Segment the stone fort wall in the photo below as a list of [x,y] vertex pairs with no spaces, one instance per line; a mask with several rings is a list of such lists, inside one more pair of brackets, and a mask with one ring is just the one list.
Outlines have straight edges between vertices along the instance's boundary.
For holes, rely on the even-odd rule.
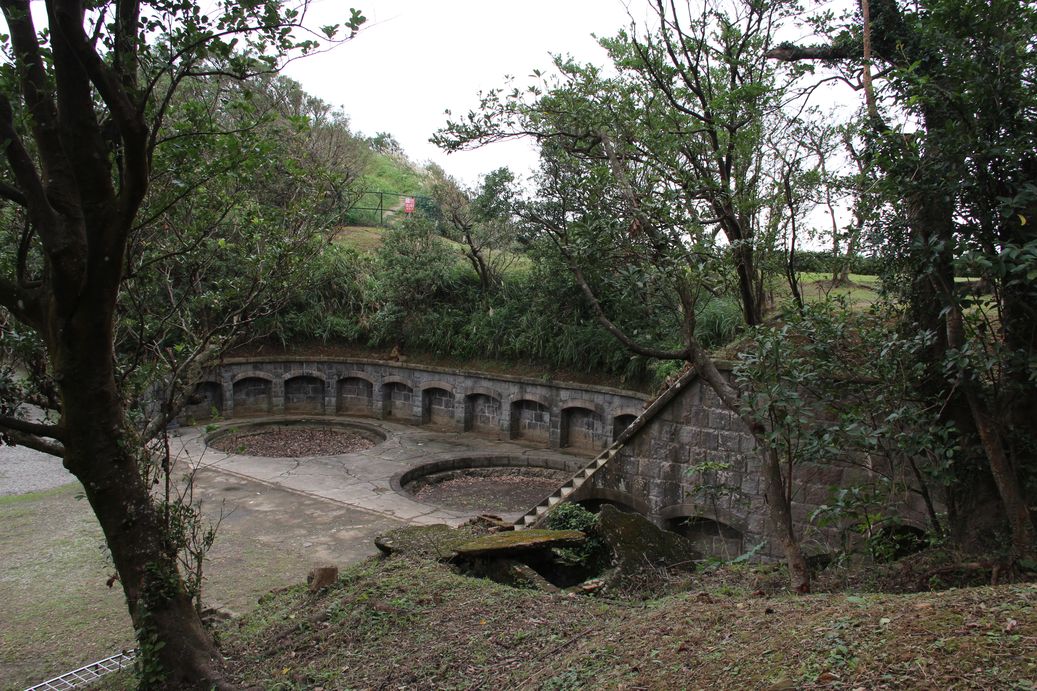
[[[367,416],[450,431],[473,433],[591,456],[608,447],[645,407],[650,397],[640,393],[609,388],[363,359],[281,359],[275,360],[239,359],[228,360],[197,387],[195,403],[184,411],[187,419],[201,423],[216,415],[223,417],[293,414]],[[573,498],[588,505],[609,503],[641,513],[659,525],[687,535],[706,553],[730,559],[760,544],[760,556],[781,557],[781,546],[770,536],[758,453],[751,433],[704,382],[695,379],[633,437]],[[836,530],[819,531],[811,525],[810,514],[830,500],[832,487],[847,485],[868,476],[868,471],[852,464],[802,465],[794,467],[793,515],[808,548],[825,551],[841,538]],[[924,525],[923,510],[907,501],[900,513],[908,525]]]
[[361,359],[304,359],[284,358],[276,360],[258,359],[227,359],[221,367],[210,371],[196,389],[195,398],[182,414],[187,422],[203,423],[217,416],[221,418],[272,415],[360,415],[431,427],[448,431],[467,432],[592,455],[608,447],[619,433],[642,411],[649,397],[643,394],[609,388],[423,366]]
[[[736,414],[726,408],[712,389],[702,380],[693,380],[574,495],[577,501],[591,502],[604,501],[628,507],[647,516],[661,527],[675,530],[691,538],[704,553],[730,559],[758,546],[760,557],[783,558],[781,544],[771,535],[759,454],[753,436]],[[828,552],[840,546],[845,535],[836,527],[821,528],[810,518],[820,506],[832,503],[832,489],[874,479],[879,468],[869,468],[869,459],[840,458],[828,464],[799,463],[793,467],[792,498],[793,519],[808,553]],[[920,528],[926,524],[925,508],[919,497],[904,493],[892,500],[904,526]]]

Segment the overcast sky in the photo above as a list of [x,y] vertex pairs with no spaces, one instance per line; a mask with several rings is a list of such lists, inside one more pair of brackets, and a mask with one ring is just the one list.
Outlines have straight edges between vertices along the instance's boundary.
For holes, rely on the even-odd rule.
[[630,23],[630,15],[642,21],[648,12],[644,0],[526,0],[511,2],[493,0],[315,0],[310,11],[314,26],[347,19],[349,5],[356,5],[369,20],[357,38],[326,53],[302,59],[289,67],[287,74],[302,83],[306,91],[344,110],[350,117],[353,129],[369,136],[382,131],[393,134],[410,157],[419,162],[434,160],[451,174],[472,185],[479,176],[505,164],[524,175],[536,164],[530,145],[515,143],[496,144],[477,151],[447,155],[427,141],[446,122],[445,109],[461,115],[478,105],[478,91],[503,86],[505,75],[514,75],[521,83],[535,68],[548,69],[552,53],[570,54],[580,60],[603,63],[607,57],[591,35],[609,36]]

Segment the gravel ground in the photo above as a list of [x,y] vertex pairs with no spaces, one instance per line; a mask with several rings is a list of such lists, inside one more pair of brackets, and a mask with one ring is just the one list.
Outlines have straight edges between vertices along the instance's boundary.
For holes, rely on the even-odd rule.
[[462,476],[429,484],[414,492],[415,498],[422,502],[463,510],[475,510],[492,513],[507,513],[525,511],[558,488],[560,481],[556,478],[533,477],[526,475],[499,474],[490,477]]
[[353,432],[323,429],[291,427],[293,428],[278,428],[252,433],[244,433],[226,436],[213,441],[210,445],[219,450],[232,454],[278,458],[287,458],[336,455],[359,452],[373,447],[376,443],[361,435]]
[[75,478],[63,467],[61,459],[24,447],[0,446],[0,496],[21,494],[49,489],[74,482]]

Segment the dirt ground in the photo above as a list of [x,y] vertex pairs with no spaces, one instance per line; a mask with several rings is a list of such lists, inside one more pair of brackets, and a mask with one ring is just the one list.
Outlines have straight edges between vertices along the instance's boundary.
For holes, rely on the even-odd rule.
[[261,431],[227,435],[211,441],[210,446],[228,453],[264,457],[289,458],[342,455],[362,451],[375,446],[376,442],[360,434],[354,432],[308,427],[294,427],[276,428]]
[[425,483],[414,491],[415,498],[424,503],[477,513],[506,514],[521,513],[552,493],[568,478],[565,472],[540,475],[533,473],[508,472],[507,468],[492,474],[481,474],[477,471],[451,475],[444,479]]
[[590,597],[513,588],[459,574],[442,564],[406,555],[356,565],[328,590],[312,596],[303,587],[280,593],[228,627],[223,640],[236,684],[283,689],[523,689],[543,691],[666,689],[870,690],[891,689],[1033,689],[1037,683],[1037,584],[1022,584],[897,595],[830,593],[802,596],[780,591],[766,592],[704,582],[684,593],[648,601],[616,600],[606,593]]
[[[77,500],[81,486],[72,484],[41,492],[0,497],[0,658],[0,689],[20,689],[132,646],[133,634],[119,585],[108,588],[105,583],[114,572],[102,543],[100,530],[85,500]],[[224,515],[213,550],[204,595],[205,603],[238,615],[252,608],[259,597],[272,589],[304,582],[311,567],[324,564],[348,565],[375,553],[372,540],[378,534],[404,524],[390,518],[215,471],[204,471],[198,474],[198,497],[202,499],[204,513],[214,519]]]

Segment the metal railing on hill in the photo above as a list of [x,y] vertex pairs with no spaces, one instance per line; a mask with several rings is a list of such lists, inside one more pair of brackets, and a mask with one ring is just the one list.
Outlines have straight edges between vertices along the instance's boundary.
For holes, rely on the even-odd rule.
[[351,212],[372,212],[372,216],[377,215],[377,223],[380,227],[385,225],[386,216],[391,216],[404,210],[405,200],[409,198],[414,199],[418,209],[439,208],[433,198],[428,196],[384,191],[365,191],[360,193],[357,203],[351,207]]

